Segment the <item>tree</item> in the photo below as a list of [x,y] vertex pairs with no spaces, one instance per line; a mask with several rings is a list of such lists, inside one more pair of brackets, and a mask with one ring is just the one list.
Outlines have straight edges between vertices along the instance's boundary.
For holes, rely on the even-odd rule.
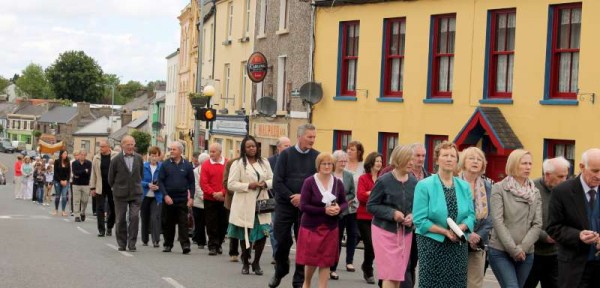
[[118,89],[120,93],[121,96],[127,101],[135,97],[137,92],[144,89],[144,87],[140,82],[131,80],[124,84],[119,85]]
[[10,81],[2,76],[0,76],[0,93],[7,87],[10,85]]
[[16,84],[19,89],[30,97],[33,98],[49,99],[54,98],[54,94],[46,77],[46,75],[41,65],[31,63],[22,71],[22,75],[17,79]]
[[101,99],[104,89],[101,84],[103,83],[103,72],[101,68],[93,58],[87,55],[82,51],[68,51],[59,55],[58,59],[50,66],[46,70],[47,77],[51,84],[53,91],[58,98],[69,99],[75,102],[85,101],[92,103],[96,103]]
[[151,136],[149,133],[137,130],[136,130],[131,133],[131,135],[135,140],[137,151],[139,154],[143,155],[147,154],[150,144]]
[[147,84],[146,89],[146,90],[150,92],[156,90],[154,89],[161,86],[166,86],[166,81],[162,80],[157,80],[155,81],[151,81]]

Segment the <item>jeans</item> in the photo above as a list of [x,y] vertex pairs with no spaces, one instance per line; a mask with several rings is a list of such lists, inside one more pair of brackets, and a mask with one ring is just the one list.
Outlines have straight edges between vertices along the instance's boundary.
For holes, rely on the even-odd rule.
[[506,252],[489,247],[488,255],[491,268],[501,287],[506,288],[520,288],[524,286],[533,264],[534,255],[531,253],[526,255],[525,261],[516,261]]
[[43,184],[41,185],[36,185],[37,191],[36,191],[37,196],[36,200],[37,200],[39,204],[43,204],[44,202],[44,186]]
[[[353,260],[357,243],[357,224],[356,213],[348,214],[342,217],[339,221],[339,255],[341,256],[342,239],[344,234],[344,229],[347,233],[346,244],[346,264],[353,264]],[[338,266],[339,258],[337,262],[331,267],[331,271],[336,271]]]
[[67,201],[67,194],[69,187],[69,183],[68,183],[64,186],[61,185],[59,180],[54,184],[55,186],[55,210],[58,211],[59,206],[59,202],[61,203],[62,211],[64,212],[66,207]]

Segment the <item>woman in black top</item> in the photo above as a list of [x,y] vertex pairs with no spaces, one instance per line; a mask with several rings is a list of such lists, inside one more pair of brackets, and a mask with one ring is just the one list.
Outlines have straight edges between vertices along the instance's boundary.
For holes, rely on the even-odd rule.
[[71,172],[70,169],[70,160],[68,156],[68,152],[65,150],[61,150],[59,154],[59,158],[54,162],[54,171],[55,199],[55,209],[52,213],[52,215],[56,215],[58,211],[59,204],[62,196],[62,216],[66,216],[69,214],[65,211],[67,200],[67,193],[69,186],[69,181]]

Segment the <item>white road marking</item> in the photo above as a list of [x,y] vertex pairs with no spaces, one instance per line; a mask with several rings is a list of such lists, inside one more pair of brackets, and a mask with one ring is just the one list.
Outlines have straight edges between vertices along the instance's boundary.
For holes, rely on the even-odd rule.
[[133,255],[127,252],[123,251],[118,251],[117,245],[116,247],[115,245],[106,243],[107,246],[115,250],[116,250],[123,255],[127,257],[133,257]]
[[63,221],[68,222],[70,222],[70,220],[65,218],[64,220],[63,218]]
[[85,234],[89,235],[90,233],[84,229],[78,226],[77,225],[77,229],[81,232]]
[[175,280],[169,277],[162,277],[163,281],[164,280],[171,285],[176,288],[184,288],[186,287],[182,285]]
[[9,219],[13,218],[9,215],[2,215],[1,217],[0,215],[0,219]]

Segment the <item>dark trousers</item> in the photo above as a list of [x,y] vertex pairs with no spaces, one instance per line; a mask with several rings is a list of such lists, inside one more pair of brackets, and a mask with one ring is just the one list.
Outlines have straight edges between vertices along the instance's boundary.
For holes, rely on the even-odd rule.
[[[296,207],[285,205],[276,205],[276,217],[274,223],[274,227],[275,238],[277,239],[278,245],[275,255],[276,264],[275,271],[275,276],[280,279],[284,277],[288,274],[290,269],[289,256],[290,250],[293,244],[292,235],[292,228],[297,242],[297,238],[299,227],[299,223],[301,216],[301,212]],[[302,287],[304,280],[304,265],[296,264],[295,270],[292,282],[294,287]]]
[[205,216],[205,212],[204,208],[192,207],[193,211],[194,221],[194,233],[192,239],[194,241],[199,245],[205,246],[207,245],[206,228]]
[[[418,252],[415,233],[413,232],[412,242],[411,247],[410,259],[408,267],[410,271],[410,287],[414,287],[416,283],[416,269],[418,261]],[[401,288],[408,287],[406,286],[402,286],[402,284],[401,284]],[[409,281],[405,281],[401,283],[407,283]],[[405,279],[407,279],[406,276]]]
[[[355,252],[357,241],[357,224],[356,213],[348,214],[339,220],[339,254],[341,258],[342,238],[343,240],[344,230],[346,231],[346,264],[353,264],[353,260]],[[339,258],[337,262],[331,267],[331,271],[336,271],[338,266]]]
[[363,272],[367,276],[373,276],[373,262],[375,257],[373,248],[372,244],[371,231],[371,220],[362,220],[358,219],[357,222],[358,229],[364,244],[364,259],[361,268]]
[[32,201],[38,201],[37,192],[38,192],[38,186],[34,180],[33,184],[32,197]]
[[178,239],[180,243],[182,248],[189,248],[190,244],[188,226],[188,209],[186,202],[174,203],[172,205],[168,205],[164,204],[162,207],[162,212],[164,239],[164,247],[173,247],[174,240],[175,234],[175,227],[177,224],[178,235]]
[[[107,229],[109,231],[114,227],[115,221],[115,207],[114,200],[112,196],[112,192],[104,191],[103,190],[103,194],[97,194],[95,198],[97,202],[96,212],[97,216],[97,225],[99,233],[105,233]],[[105,218],[105,212],[109,213]]]
[[207,232],[208,236],[208,246],[209,250],[217,250],[221,249],[221,245],[224,241],[228,225],[228,214],[223,202],[217,201],[204,200],[205,207],[206,225]]
[[592,261],[585,263],[585,268],[580,282],[578,287],[581,288],[590,288],[597,287],[600,282],[600,262],[596,261],[597,262],[590,262]]
[[229,241],[229,256],[239,256],[239,249],[240,245],[244,246],[245,245],[245,241],[238,241],[238,240],[234,238],[230,238]]
[[94,214],[95,216],[96,214],[97,209],[96,204],[96,198],[94,197],[92,197],[92,210]]
[[539,281],[541,284],[541,288],[553,288],[558,287],[557,283],[558,271],[558,263],[556,255],[546,256],[535,254],[533,261],[533,265],[523,288],[533,288],[537,287]]
[[144,197],[142,202],[141,211],[141,237],[143,243],[147,244],[149,240],[149,235],[152,235],[152,243],[157,243],[160,241],[161,227],[161,208],[162,204],[156,202],[155,197]]
[[127,201],[128,200],[116,200],[115,203],[116,230],[115,232],[117,243],[120,248],[134,248],[136,245],[139,228],[139,218],[142,199],[138,196],[136,199]]

